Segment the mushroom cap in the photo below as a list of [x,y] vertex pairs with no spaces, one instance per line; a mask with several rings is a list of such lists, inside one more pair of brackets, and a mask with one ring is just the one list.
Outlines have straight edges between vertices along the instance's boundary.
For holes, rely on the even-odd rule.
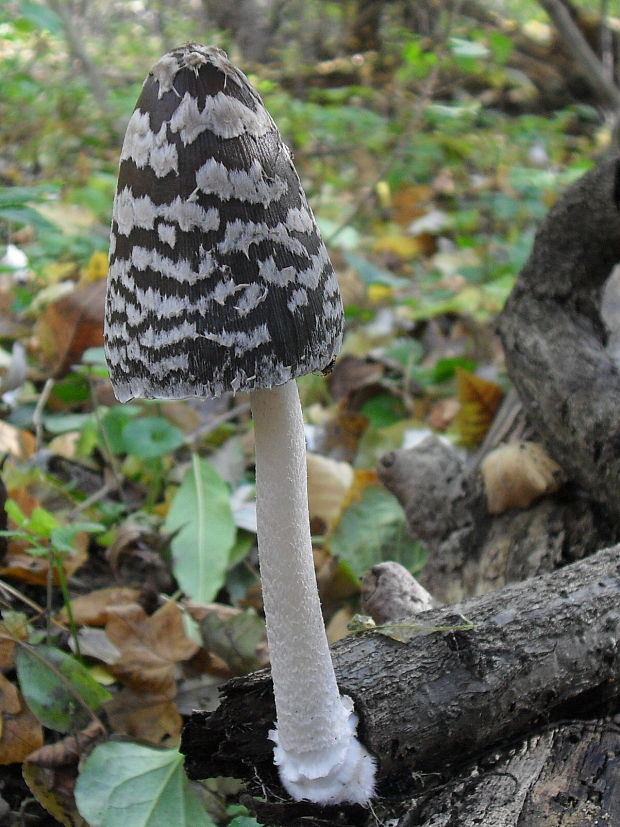
[[121,402],[135,397],[152,398],[215,397],[227,391],[246,391],[277,386],[301,375],[326,368],[340,351],[344,315],[337,280],[287,147],[256,90],[219,48],[190,43],[165,54],[150,71],[128,125],[122,150],[117,191],[114,203],[104,332],[105,350],[115,394]]

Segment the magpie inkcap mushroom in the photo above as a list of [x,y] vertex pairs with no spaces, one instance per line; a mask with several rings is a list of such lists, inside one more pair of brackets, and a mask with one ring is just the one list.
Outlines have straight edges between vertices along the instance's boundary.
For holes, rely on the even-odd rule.
[[134,398],[216,397],[225,392],[250,392],[256,447],[258,544],[277,719],[270,736],[283,785],[294,798],[324,803],[367,803],[374,791],[375,762],[356,737],[357,718],[350,698],[340,695],[327,643],[315,577],[308,515],[304,426],[295,377],[328,367],[340,349],[344,315],[337,280],[288,150],[256,91],[220,49],[191,43],[167,53],[150,71],[128,126],[122,150],[118,185],[113,211],[104,337],[106,355],[116,396],[122,402]]

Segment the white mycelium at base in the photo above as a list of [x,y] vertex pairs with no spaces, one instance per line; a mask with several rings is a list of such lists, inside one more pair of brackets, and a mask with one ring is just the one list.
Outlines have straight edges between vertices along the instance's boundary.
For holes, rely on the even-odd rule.
[[274,755],[284,787],[296,799],[306,799],[322,804],[353,803],[366,804],[374,791],[375,761],[356,738],[356,718],[350,698],[340,697],[324,627],[314,570],[307,506],[307,474],[303,422],[296,383],[291,381],[281,386],[251,393],[256,450],[258,543],[265,612],[278,726],[270,735],[276,744]]

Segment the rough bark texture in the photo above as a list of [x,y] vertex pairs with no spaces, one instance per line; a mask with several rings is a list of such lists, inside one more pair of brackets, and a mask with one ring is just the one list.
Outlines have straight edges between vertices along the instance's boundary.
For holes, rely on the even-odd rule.
[[620,490],[617,483],[620,473],[620,375],[617,365],[606,349],[607,332],[600,316],[600,297],[602,286],[620,257],[619,162],[614,158],[602,162],[570,188],[551,211],[537,234],[533,251],[500,318],[500,328],[509,372],[529,417],[545,442],[552,456],[592,499],[602,504],[616,522],[620,514]]
[[[430,554],[419,580],[435,598],[445,603],[459,601],[557,568],[580,559],[617,540],[617,527],[600,506],[574,485],[567,486],[556,495],[545,497],[526,510],[512,509],[497,516],[488,514],[485,493],[478,465],[466,466],[453,449],[433,436],[414,448],[395,451],[384,456],[378,466],[379,477],[401,503],[407,516],[410,533],[423,544]],[[490,441],[486,450],[496,445]]]
[[[499,320],[509,374],[519,395],[509,396],[477,460],[468,466],[448,447],[435,438],[414,449],[393,452],[383,457],[378,469],[382,480],[404,506],[412,535],[425,544],[431,555],[420,580],[435,597],[445,602],[462,599],[570,563],[619,540],[620,492],[616,483],[620,470],[620,425],[618,421],[620,390],[616,336],[610,336],[600,314],[603,287],[620,255],[620,214],[618,210],[618,159],[606,159],[577,182],[562,196],[540,227],[532,253]],[[479,468],[480,458],[499,442],[515,438],[540,439],[570,480],[558,494],[544,498],[525,511],[513,509],[496,517],[488,514]],[[605,320],[618,326],[618,313],[611,311]]]
[[398,827],[467,827],[475,825],[490,827],[583,827],[618,824],[620,820],[620,715],[605,718],[563,722],[555,726],[543,727],[505,754],[500,751],[486,760],[483,767],[477,766],[459,776],[439,791],[435,790],[412,801],[409,810],[398,822]]
[[[416,620],[431,627],[473,623],[470,631],[420,631],[407,644],[374,632],[350,636],[332,649],[340,689],[353,698],[361,718],[360,736],[379,761],[380,794],[404,796],[416,789],[416,775],[445,777],[492,745],[516,737],[552,715],[563,717],[571,706],[585,704],[589,694],[595,693],[598,701],[615,697],[620,690],[620,567],[620,547],[614,547],[564,569],[454,606],[425,613]],[[227,683],[221,707],[213,714],[194,713],[186,730],[182,745],[189,774],[193,779],[228,774],[277,789],[267,732],[275,718],[269,673],[263,672]],[[271,823],[288,823],[286,807],[277,822],[270,813]]]

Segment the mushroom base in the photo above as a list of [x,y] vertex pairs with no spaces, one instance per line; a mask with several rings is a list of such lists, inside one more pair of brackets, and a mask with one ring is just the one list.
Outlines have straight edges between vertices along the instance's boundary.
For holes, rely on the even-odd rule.
[[353,709],[353,703],[348,696],[341,696],[341,701],[346,714],[348,731],[345,736],[327,748],[298,752],[286,749],[280,743],[277,727],[269,732],[270,739],[275,743],[274,762],[278,767],[282,784],[294,800],[308,800],[322,805],[348,803],[367,805],[374,793],[376,768],[376,761],[358,740],[356,734],[358,719]]

